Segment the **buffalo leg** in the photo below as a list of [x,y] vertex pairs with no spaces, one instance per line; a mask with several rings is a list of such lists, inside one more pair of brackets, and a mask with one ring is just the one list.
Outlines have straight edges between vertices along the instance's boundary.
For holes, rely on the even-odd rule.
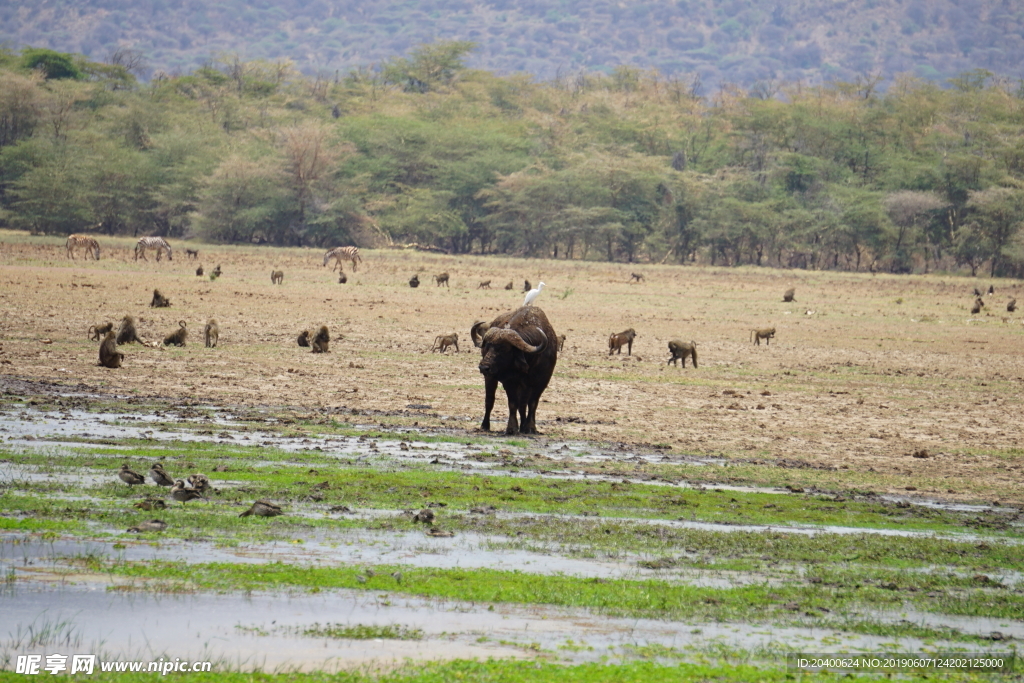
[[490,411],[493,411],[495,407],[495,394],[498,390],[498,380],[493,377],[484,376],[483,381],[483,421],[480,425],[480,429],[484,431],[490,431]]
[[517,418],[518,417],[519,409],[516,398],[512,392],[507,392],[508,399],[509,415],[507,426],[505,431],[506,435],[515,435],[519,433],[519,426]]

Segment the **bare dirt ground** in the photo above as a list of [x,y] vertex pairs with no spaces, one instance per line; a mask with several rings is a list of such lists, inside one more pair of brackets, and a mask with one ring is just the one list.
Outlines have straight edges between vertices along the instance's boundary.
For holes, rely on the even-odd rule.
[[[888,474],[894,491],[909,474],[925,494],[985,490],[1004,502],[1024,502],[1024,450],[1020,428],[1024,389],[1024,327],[1021,314],[1006,313],[1007,300],[1024,298],[1021,282],[929,275],[911,276],[596,263],[441,255],[402,251],[369,251],[344,285],[322,264],[323,250],[199,245],[199,261],[186,260],[183,242],[176,242],[174,261],[132,261],[132,240],[104,238],[102,261],[67,260],[62,240],[0,232],[0,374],[67,384],[83,383],[100,391],[234,404],[402,413],[412,404],[428,404],[445,420],[416,418],[419,424],[473,429],[482,417],[483,385],[468,328],[522,304],[524,279],[547,284],[537,303],[568,342],[538,413],[540,430],[549,436],[671,447],[671,452],[719,455],[738,461],[791,462]],[[143,339],[157,343],[185,319],[190,335],[186,348],[125,346],[125,367],[114,371],[97,366],[97,344],[86,337],[88,325],[119,320],[128,313],[138,318]],[[299,330],[326,324],[334,337],[329,355],[315,355],[295,344]],[[675,338],[698,342],[699,369],[666,366],[668,341]],[[631,355],[608,356],[607,335],[632,327],[639,333]],[[457,331],[461,354],[430,353],[436,335]],[[204,349],[201,327],[211,316],[220,322],[220,346]],[[751,344],[750,328],[776,326],[777,336],[768,346]],[[996,286],[980,316],[969,313],[974,288],[986,289]],[[171,299],[171,309],[149,309],[154,287]],[[200,262],[208,273],[219,263],[224,275],[216,281],[194,275]],[[436,287],[430,275],[447,271],[451,287]],[[271,269],[284,270],[284,285],[271,284]],[[795,286],[796,303],[782,303],[782,292]],[[500,399],[494,424],[503,425],[507,415]],[[406,282],[416,272],[423,284],[413,290]],[[645,282],[630,284],[630,272],[643,272]]]

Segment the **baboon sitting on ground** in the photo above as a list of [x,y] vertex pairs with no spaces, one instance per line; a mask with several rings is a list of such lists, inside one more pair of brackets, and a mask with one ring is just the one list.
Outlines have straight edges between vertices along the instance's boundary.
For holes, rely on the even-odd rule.
[[204,272],[203,266],[199,265],[196,270],[196,276],[203,276]]
[[458,333],[452,333],[447,335],[438,335],[435,339],[431,351],[437,350],[441,353],[445,353],[450,346],[455,346],[455,352],[459,353],[458,342]]
[[514,282],[510,280],[510,282],[503,288],[506,290],[513,290],[514,288]]
[[154,289],[153,296],[152,300],[150,304],[151,307],[170,307],[171,303],[170,300],[161,294],[158,289]]
[[682,369],[686,367],[686,357],[692,358],[694,368],[698,368],[697,355],[697,346],[695,342],[685,342],[678,340],[673,340],[668,343],[668,347],[672,355],[667,364],[675,364],[677,360],[680,360]]
[[420,283],[418,276],[418,274],[414,274],[410,279],[408,284],[412,288],[417,288]]
[[1011,312],[1015,312],[1016,308],[1016,299],[1012,299],[1007,305],[1007,311],[1013,313]]
[[135,319],[131,316],[125,316],[120,323],[116,336],[116,343],[119,345],[136,342],[145,345],[145,343],[137,334],[135,323]]
[[298,346],[303,347],[310,347],[311,330],[303,330],[298,336],[297,340]]
[[322,325],[313,339],[311,343],[312,351],[314,353],[329,353],[329,345],[330,337],[328,329],[326,325]]
[[96,325],[90,326],[87,332],[91,340],[95,341],[99,341],[100,337],[113,329],[113,322],[108,322],[101,325]]
[[219,326],[216,320],[211,318],[207,322],[204,328],[204,334],[205,346],[208,348],[212,348],[216,347],[219,340]]
[[186,345],[187,331],[185,321],[181,320],[179,323],[179,328],[167,336],[166,336],[162,343],[166,346],[174,345],[182,347]]
[[111,368],[120,368],[125,355],[117,351],[116,336],[113,331],[108,331],[101,344],[99,350],[99,364],[104,367]]
[[795,302],[795,289],[790,287],[784,294],[783,302]]

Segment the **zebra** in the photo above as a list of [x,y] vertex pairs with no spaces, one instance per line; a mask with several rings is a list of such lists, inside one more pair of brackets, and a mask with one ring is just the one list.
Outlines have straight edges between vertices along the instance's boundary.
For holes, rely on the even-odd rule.
[[169,260],[173,260],[171,246],[162,237],[154,236],[147,236],[139,239],[135,248],[135,260],[137,261],[141,254],[143,260],[148,260],[144,254],[147,249],[156,249],[156,261],[159,262],[163,251],[166,251]]
[[74,252],[79,248],[84,248],[86,251],[86,259],[91,252],[97,262],[100,258],[100,247],[98,241],[94,238],[88,235],[82,234],[72,234],[67,237],[66,247],[68,257],[74,260]]
[[358,248],[354,246],[346,246],[344,247],[337,247],[326,252],[323,263],[324,268],[329,263],[332,258],[336,260],[335,266],[332,268],[332,272],[337,268],[341,268],[342,261],[350,261],[354,272],[357,271],[357,262],[361,262]]

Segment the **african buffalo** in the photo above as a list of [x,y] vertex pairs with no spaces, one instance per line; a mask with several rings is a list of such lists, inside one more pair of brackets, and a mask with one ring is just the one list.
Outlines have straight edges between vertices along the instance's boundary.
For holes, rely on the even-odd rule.
[[481,349],[482,359],[478,367],[485,379],[485,412],[481,428],[490,431],[490,415],[494,405],[497,383],[501,383],[507,395],[509,407],[509,418],[505,433],[510,436],[518,433],[537,434],[535,418],[537,405],[552,376],[557,360],[557,335],[542,310],[530,305],[498,316],[483,335]]

